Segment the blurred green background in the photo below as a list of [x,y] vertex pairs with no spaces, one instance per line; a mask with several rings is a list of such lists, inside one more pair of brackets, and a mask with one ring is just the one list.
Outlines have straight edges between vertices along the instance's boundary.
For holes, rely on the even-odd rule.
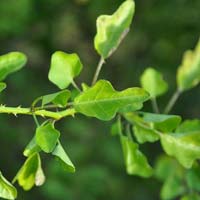
[[[21,71],[7,78],[7,90],[0,96],[0,103],[5,103],[10,106],[24,105],[29,106],[36,97],[57,91],[56,87],[49,82],[47,77],[51,54],[58,49],[70,53],[74,52],[78,53],[84,65],[84,69],[81,75],[77,80],[78,85],[82,82],[90,83],[99,58],[93,47],[93,40],[96,29],[95,23],[98,15],[103,14],[110,14],[124,1],[120,0],[17,0],[0,0],[0,54],[18,50],[27,54],[29,59],[27,66]],[[67,174],[52,157],[43,155],[43,165],[47,180],[43,187],[33,189],[29,192],[24,192],[19,188],[19,199],[68,200],[119,200],[123,199],[132,200],[154,200],[159,199],[159,192],[161,185],[156,179],[145,179],[126,175],[119,139],[110,135],[110,126],[112,122],[102,122],[77,115],[74,119],[68,118],[59,122],[57,126],[62,132],[63,145],[70,156],[78,171],[74,174]],[[136,0],[136,11],[133,23],[129,34],[116,53],[108,60],[100,76],[111,81],[117,90],[133,86],[139,86],[139,77],[145,68],[151,66],[161,71],[170,85],[170,90],[166,96],[159,99],[159,104],[162,109],[176,87],[175,74],[183,53],[187,49],[194,48],[200,34],[200,0]],[[24,148],[34,133],[35,126],[31,117],[0,115],[0,132],[1,136],[0,143],[1,148],[0,161],[0,168],[6,177],[11,180],[24,160],[22,153]],[[181,114],[185,118],[195,118],[199,117],[200,86],[182,95],[172,113]],[[162,153],[159,144],[141,146],[149,157],[151,164],[155,162],[156,156]],[[148,112],[152,110],[148,103],[144,106]]]

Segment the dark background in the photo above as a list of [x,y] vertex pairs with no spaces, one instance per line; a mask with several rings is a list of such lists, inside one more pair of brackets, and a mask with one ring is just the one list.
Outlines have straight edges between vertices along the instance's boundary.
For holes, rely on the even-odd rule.
[[[36,97],[57,91],[56,87],[48,81],[47,76],[50,62],[51,54],[57,50],[62,50],[70,53],[74,52],[78,53],[84,65],[84,69],[80,77],[76,80],[79,85],[82,81],[90,84],[99,58],[93,47],[93,40],[96,30],[96,18],[101,14],[111,14],[123,1],[117,0],[14,0],[0,0],[0,54],[18,50],[28,55],[28,63],[23,70],[8,77],[6,81],[8,86],[6,90],[1,94],[0,102],[12,106],[22,105],[28,107]],[[132,200],[154,200],[159,199],[159,194],[161,183],[154,179],[144,179],[126,174],[119,139],[110,135],[110,126],[113,122],[102,122],[77,115],[75,119],[67,118],[57,124],[57,128],[61,130],[63,144],[75,165],[77,170],[76,174],[67,174],[50,156],[42,155],[44,169],[47,179],[43,187],[33,189],[29,192],[25,192],[19,189],[19,199],[67,200],[119,200],[123,199]],[[117,51],[107,62],[100,76],[111,81],[115,88],[120,89],[139,85],[139,77],[146,67],[154,67],[163,73],[170,87],[169,92],[163,97],[159,98],[159,104],[162,110],[176,87],[176,71],[181,61],[183,52],[194,47],[198,40],[200,31],[200,0],[136,0],[136,11],[130,32]],[[22,153],[24,148],[33,135],[36,128],[31,117],[22,116],[0,115],[0,167],[4,175],[11,180],[24,160]],[[196,87],[192,90],[184,93],[177,103],[172,113],[180,114],[185,118],[199,118],[200,87]],[[142,147],[150,159],[152,166],[158,154],[162,153],[159,143]],[[148,112],[152,110],[148,103],[144,106]]]

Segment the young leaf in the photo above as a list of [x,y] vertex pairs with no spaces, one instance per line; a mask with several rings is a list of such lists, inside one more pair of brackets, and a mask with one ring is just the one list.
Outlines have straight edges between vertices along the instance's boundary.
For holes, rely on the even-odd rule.
[[186,168],[191,168],[195,160],[200,158],[200,135],[199,131],[197,132],[180,133],[166,134],[162,134],[161,137],[161,143],[164,150],[168,155],[173,156]]
[[108,57],[115,51],[128,30],[132,20],[135,9],[135,5],[133,0],[126,0],[118,9],[113,15],[102,15],[98,17],[97,22],[97,33],[95,37],[94,42],[95,48],[97,51],[104,59]]
[[47,104],[52,103],[56,105],[61,107],[65,107],[67,104],[68,99],[70,98],[70,94],[71,94],[69,90],[65,90],[55,93],[43,96],[42,99],[42,106],[46,105]]
[[144,104],[140,102],[138,103],[133,103],[121,108],[119,111],[121,113],[127,113],[136,111],[142,109],[143,105]]
[[13,52],[0,56],[0,81],[4,80],[8,75],[19,70],[26,64],[27,60],[26,56],[22,53],[18,52]]
[[175,132],[178,133],[183,133],[194,132],[198,132],[200,129],[200,120],[196,119],[192,120],[186,120],[178,126]]
[[45,177],[41,167],[41,162],[40,157],[38,153],[34,153],[36,154],[33,154],[29,157],[27,159],[15,177],[13,181],[13,183],[17,181],[18,181],[19,185],[25,190],[30,190],[34,185],[39,186],[43,184],[45,180]]
[[54,128],[53,124],[49,122],[49,123],[42,125],[36,129],[36,142],[37,144],[44,152],[49,153],[53,151],[60,136],[60,132]]
[[55,157],[56,156],[64,167],[64,169],[65,169],[69,172],[75,172],[75,167],[71,161],[67,154],[60,143],[61,142],[59,142],[52,153]]
[[4,198],[9,200],[13,200],[17,198],[17,191],[15,187],[7,180],[5,178],[0,171],[0,198]]
[[130,88],[120,92],[116,91],[109,82],[104,80],[100,80],[93,86],[86,91],[82,93],[77,97],[76,97],[74,102],[74,106],[77,112],[79,112],[87,116],[90,116],[95,117],[101,120],[109,120],[113,118],[118,110],[119,110],[125,106],[135,103],[142,103],[147,100],[149,96],[147,92],[140,88]]
[[182,91],[187,90],[196,86],[200,81],[200,39],[194,51],[190,50],[186,51],[184,54],[183,58],[182,63],[179,67],[177,73],[177,84],[180,91]]
[[131,175],[138,175],[144,177],[149,177],[151,176],[153,171],[147,160],[145,156],[138,148],[138,144],[133,142],[126,137],[124,136],[122,136],[120,137],[123,151],[126,167],[127,173]]
[[140,81],[142,86],[145,90],[149,92],[151,97],[154,98],[163,94],[168,90],[168,85],[167,83],[163,78],[162,74],[153,68],[147,68],[142,75]]
[[24,156],[28,157],[33,154],[36,153],[37,153],[42,150],[41,149],[38,145],[37,146],[35,135],[28,144],[25,149],[23,153]]
[[73,77],[74,79],[77,75],[78,76],[82,69],[82,64],[77,54],[73,53],[74,54],[69,54],[59,51],[57,51],[52,55],[51,62],[50,70],[48,76],[49,80],[56,85],[61,89],[65,89],[66,88],[73,82]]
[[0,82],[0,92],[1,92],[6,88],[6,84],[4,82]]

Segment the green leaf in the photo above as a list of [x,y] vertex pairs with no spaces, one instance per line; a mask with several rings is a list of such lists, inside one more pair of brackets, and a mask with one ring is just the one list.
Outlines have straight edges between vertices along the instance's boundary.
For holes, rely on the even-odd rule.
[[172,115],[158,114],[143,112],[139,112],[139,115],[143,118],[144,122],[149,123],[151,123],[153,126],[153,128],[164,132],[170,132],[174,130],[180,123],[181,121],[181,117],[177,115]]
[[24,156],[28,157],[33,154],[36,153],[37,153],[42,150],[41,149],[38,145],[37,146],[35,135],[28,144],[25,149],[23,153]]
[[36,129],[36,142],[37,144],[44,152],[49,153],[53,151],[60,136],[60,132],[54,128],[53,124],[51,122],[47,122],[49,123],[42,125]]
[[98,17],[97,22],[97,33],[95,37],[94,42],[95,48],[97,51],[104,59],[108,57],[116,50],[127,31],[128,30],[132,20],[135,9],[135,5],[133,0],[126,0],[118,9],[113,15],[102,15]]
[[163,94],[167,92],[168,88],[168,84],[167,83],[163,78],[162,74],[153,68],[147,68],[142,75],[140,81],[142,86],[145,90],[149,92],[151,97],[154,98]]
[[190,194],[182,197],[181,200],[200,200],[200,195],[193,193],[195,194]]
[[179,176],[176,174],[169,176],[165,182],[161,190],[161,199],[163,200],[167,200],[175,198],[180,195],[184,194],[186,191],[186,189],[183,184],[182,186],[183,178]]
[[59,142],[52,153],[53,155],[57,157],[63,166],[65,170],[66,169],[69,172],[75,172],[75,167],[68,156],[64,149],[60,143],[61,142]]
[[119,110],[125,106],[135,103],[142,103],[147,100],[149,96],[147,92],[140,88],[130,88],[120,92],[116,91],[109,82],[104,80],[100,80],[93,86],[86,91],[82,93],[77,97],[76,97],[74,102],[74,106],[77,112],[79,112],[87,116],[90,116],[95,117],[101,120],[109,120],[113,118],[118,110]]
[[15,187],[7,180],[6,179],[2,174],[0,171],[0,198],[9,199],[9,200],[13,200],[17,198],[17,191]]
[[133,103],[128,105],[124,107],[119,110],[120,113],[125,113],[132,112],[142,109],[143,105],[143,103],[139,103],[141,102],[137,103]]
[[70,95],[71,94],[69,90],[64,90],[59,92],[51,94],[50,94],[43,96],[42,97],[42,106],[46,105],[47,104],[52,103],[56,105],[61,107],[65,107],[67,104],[68,99],[69,101]]
[[178,133],[185,133],[192,132],[196,132],[200,130],[200,120],[196,119],[192,120],[186,120],[178,126],[175,132]]
[[1,92],[6,88],[6,84],[4,82],[0,82],[0,92]]
[[30,190],[34,185],[39,186],[43,184],[45,180],[45,177],[42,170],[41,166],[41,162],[40,157],[38,153],[34,153],[36,154],[33,154],[29,157],[27,159],[15,177],[13,181],[13,183],[17,181],[18,181],[19,185],[25,190]]
[[81,85],[83,92],[87,91],[90,87],[85,83],[82,83]]
[[4,80],[8,75],[19,70],[26,64],[27,60],[26,56],[22,53],[18,52],[13,52],[0,56],[0,81]]
[[200,81],[200,40],[199,40],[195,49],[196,50],[189,50],[185,52],[182,60],[182,64],[179,67],[177,73],[177,84],[180,91],[182,91],[190,89],[196,86]]
[[131,141],[131,140],[124,136],[122,136],[120,137],[123,151],[126,167],[127,173],[131,175],[138,175],[144,177],[149,177],[152,175],[153,171],[147,160],[145,156],[138,148],[138,144]]
[[82,64],[77,54],[73,53],[74,54],[69,54],[59,51],[57,51],[52,55],[51,62],[50,70],[48,76],[49,80],[56,85],[61,89],[65,89],[66,88],[72,83],[74,78],[77,76],[78,76],[82,69]]
[[200,158],[200,133],[199,131],[197,132],[180,133],[166,134],[162,134],[161,137],[161,143],[164,150],[168,155],[173,156],[186,168],[191,168],[195,160]]

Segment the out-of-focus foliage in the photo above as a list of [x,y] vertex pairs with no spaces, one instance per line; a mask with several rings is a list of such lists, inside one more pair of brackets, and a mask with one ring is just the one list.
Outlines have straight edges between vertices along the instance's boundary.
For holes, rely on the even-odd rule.
[[[83,75],[77,82],[81,79],[89,83],[97,62],[97,56],[93,51],[93,38],[95,34],[95,19],[101,14],[113,12],[123,0],[41,0],[9,0],[0,2],[0,30],[1,54],[14,50],[25,52],[29,58],[28,66],[8,80],[7,90],[9,94],[4,97],[4,90],[0,100],[4,100],[10,105],[19,105],[19,103],[26,105],[35,97],[44,95],[43,90],[47,93],[56,91],[56,87],[49,83],[46,77],[51,53],[57,50],[61,50],[69,52],[78,52],[85,67]],[[49,178],[41,189],[36,188],[28,194],[20,192],[19,199],[56,199],[60,200],[67,199],[79,199],[83,200],[110,199],[118,200],[125,199],[154,200],[159,199],[160,183],[152,179],[147,181],[142,179],[126,175],[123,169],[122,153],[120,147],[119,141],[108,136],[110,126],[104,125],[95,120],[85,120],[79,118],[75,120],[68,120],[59,124],[60,128],[64,134],[62,136],[66,143],[62,146],[69,148],[69,153],[76,162],[77,172],[72,174],[63,173],[58,164],[53,159],[51,164],[45,166]],[[170,1],[160,0],[135,0],[136,6],[135,20],[128,36],[118,51],[107,62],[106,70],[102,74],[109,79],[116,88],[120,89],[126,86],[139,86],[138,77],[147,66],[155,66],[161,72],[165,74],[170,87],[175,87],[174,75],[177,67],[181,61],[182,53],[187,49],[192,49],[198,40],[200,31],[199,20],[200,0],[176,0]],[[32,121],[22,116],[19,120],[10,116],[0,116],[1,126],[0,130],[1,134],[1,167],[7,170],[3,172],[7,178],[12,177],[16,172],[16,162],[19,167],[23,160],[20,155],[34,131],[31,132]],[[191,118],[199,116],[199,87],[195,87],[193,94],[189,93],[178,103],[175,112]],[[160,146],[156,143],[154,147],[144,146],[144,152],[151,156],[150,163],[154,162],[154,158],[160,151]],[[12,146],[12,151],[6,151],[13,141],[19,145]],[[161,105],[165,103],[167,99],[161,99]],[[191,199],[196,194],[184,198]],[[33,84],[36,80],[38,84]]]

